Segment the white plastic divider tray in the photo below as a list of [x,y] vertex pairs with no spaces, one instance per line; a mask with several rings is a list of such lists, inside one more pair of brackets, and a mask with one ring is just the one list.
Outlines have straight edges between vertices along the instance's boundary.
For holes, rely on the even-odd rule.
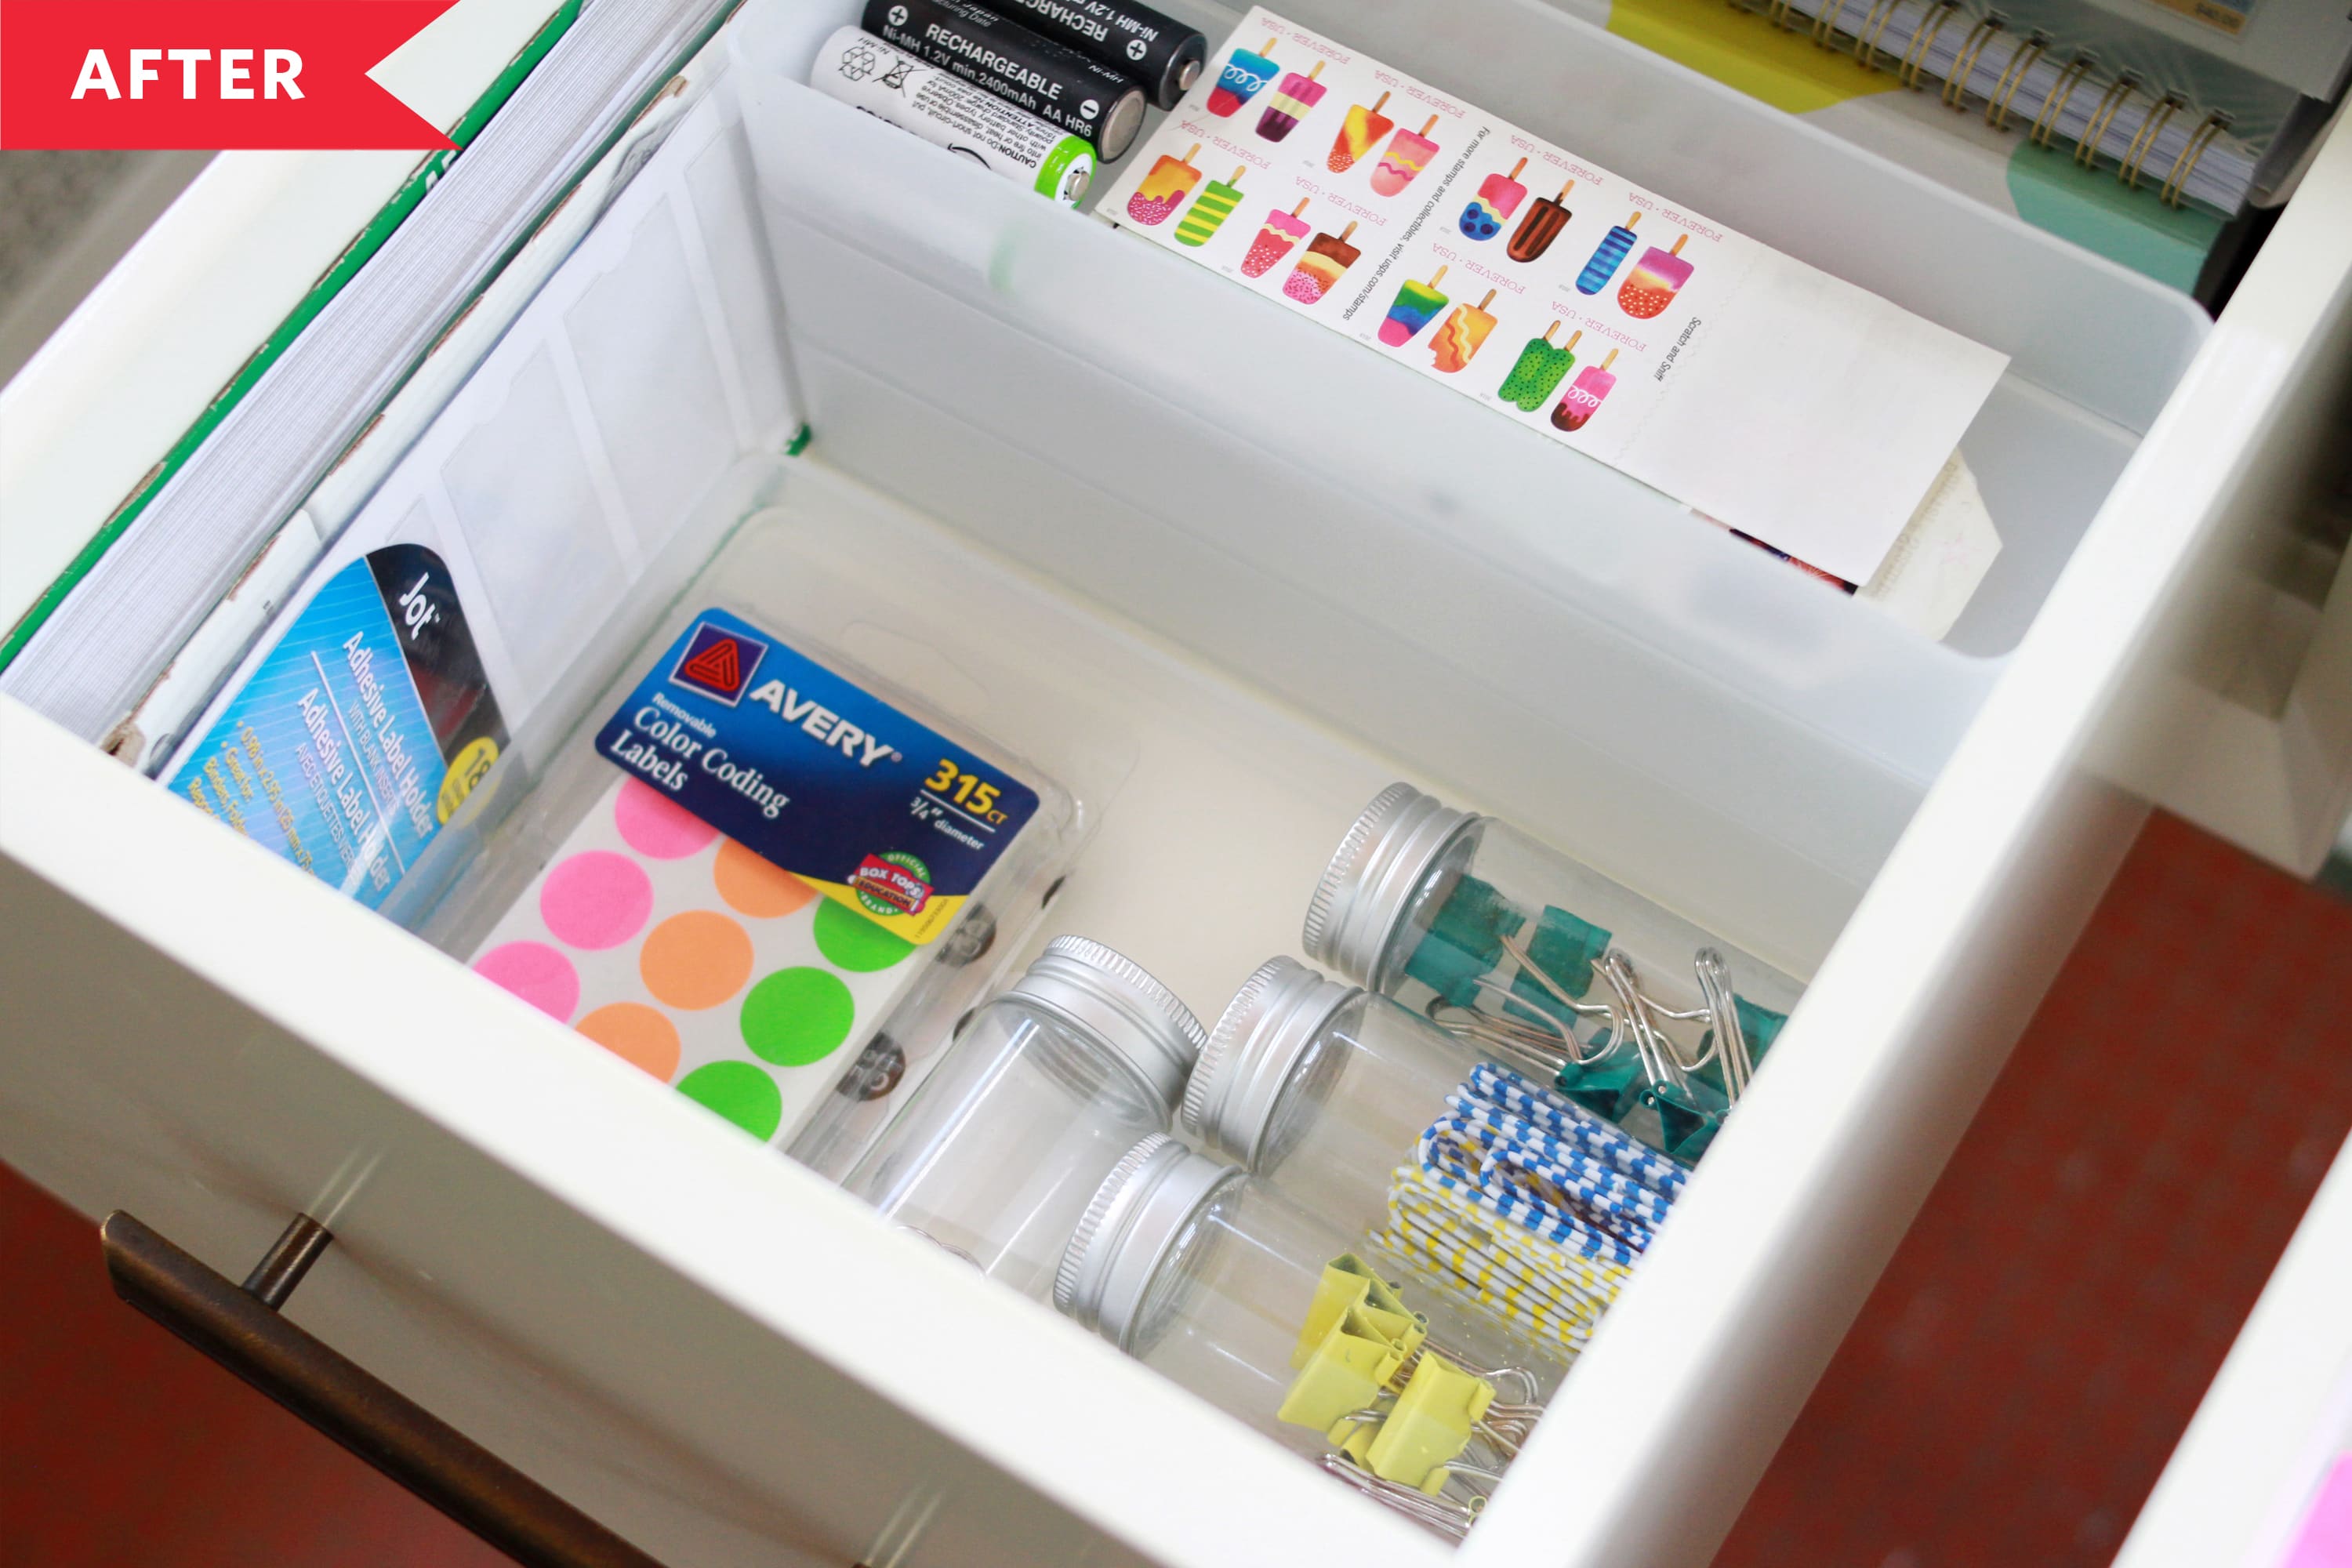
[[2011,354],[2015,363],[1964,443],[2007,543],[1955,647],[1929,643],[1692,517],[1664,497],[1423,381],[1217,277],[966,167],[802,85],[818,43],[852,5],[755,5],[737,25],[737,76],[808,417],[835,460],[1124,614],[1388,746],[1443,752],[1446,782],[1509,780],[1508,794],[1544,801],[1529,825],[1611,874],[1802,974],[1816,963],[1971,715],[2206,328],[2184,298],[1945,192],[1607,34],[1539,5],[1481,0],[1465,5],[1293,6],[1293,13],[1736,225]]

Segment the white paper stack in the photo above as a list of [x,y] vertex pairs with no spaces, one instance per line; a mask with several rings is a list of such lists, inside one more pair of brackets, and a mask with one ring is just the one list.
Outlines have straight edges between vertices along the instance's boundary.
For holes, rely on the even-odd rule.
[[0,676],[0,689],[89,740],[100,741],[137,706],[177,653],[435,344],[526,238],[723,17],[730,0],[608,0],[591,5],[481,134],[356,277],[327,306],[105,553]]

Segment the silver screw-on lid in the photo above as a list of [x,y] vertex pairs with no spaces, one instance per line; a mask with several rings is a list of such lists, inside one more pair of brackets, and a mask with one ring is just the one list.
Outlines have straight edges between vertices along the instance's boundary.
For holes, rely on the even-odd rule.
[[1217,1022],[1187,1085],[1180,1117],[1185,1131],[1210,1149],[1257,1173],[1272,1114],[1300,1061],[1335,1012],[1362,994],[1361,987],[1343,985],[1287,957],[1276,957],[1259,967],[1242,986]]
[[1402,782],[1379,794],[1349,827],[1328,865],[1311,900],[1303,929],[1303,948],[1308,957],[1333,968],[1349,980],[1382,989],[1386,977],[1379,973],[1382,955],[1414,894],[1456,835],[1477,819],[1473,814],[1451,808]]
[[1067,935],[1055,938],[1001,999],[1015,999],[1044,1010],[1097,1040],[1138,1070],[1172,1114],[1189,1073],[1206,1043],[1206,1032],[1194,1014],[1150,973],[1111,948],[1085,937]]
[[1152,1133],[1133,1146],[1099,1186],[1069,1241],[1056,1276],[1053,1298],[1056,1310],[1129,1352],[1152,1279],[1164,1258],[1197,1212],[1242,1173],[1231,1165],[1189,1150],[1164,1133]]

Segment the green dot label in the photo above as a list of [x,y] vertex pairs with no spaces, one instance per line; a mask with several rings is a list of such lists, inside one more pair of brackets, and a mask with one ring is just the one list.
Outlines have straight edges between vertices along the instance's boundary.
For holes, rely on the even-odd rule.
[[816,967],[800,966],[779,970],[758,982],[744,997],[740,1015],[740,1034],[750,1051],[768,1062],[785,1067],[803,1066],[821,1060],[846,1042],[855,1020],[855,1001],[845,984],[836,975]]
[[814,937],[823,955],[837,967],[856,973],[883,970],[905,959],[914,945],[829,898],[819,907],[814,919]]
[[782,1119],[782,1099],[779,1088],[768,1073],[755,1065],[739,1061],[723,1061],[706,1065],[691,1071],[676,1086],[678,1092],[732,1121],[763,1142],[773,1137]]

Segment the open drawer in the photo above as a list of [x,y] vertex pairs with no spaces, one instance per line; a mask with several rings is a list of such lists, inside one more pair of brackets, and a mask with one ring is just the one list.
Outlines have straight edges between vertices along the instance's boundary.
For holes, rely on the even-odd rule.
[[2352,1316],[2344,1310],[2352,1294],[2352,1162],[2341,1151],[2115,1560],[2120,1568],[2319,1568],[2341,1559],[2345,1521],[2352,1508]]
[[[754,0],[730,26],[729,71],[611,210],[613,287],[559,272],[548,290],[621,301],[640,358],[566,360],[576,391],[536,405],[497,354],[450,408],[504,458],[481,482],[526,496],[577,466],[618,506],[722,506],[816,582],[870,592],[935,628],[907,673],[982,708],[1024,671],[1079,684],[1133,736],[1133,761],[1037,941],[1074,930],[1129,951],[1203,1010],[1296,936],[1307,892],[1339,827],[1393,776],[1507,817],[1812,984],[1763,1071],[1465,1545],[1470,1564],[1703,1563],[1729,1525],[2206,710],[2247,655],[2259,606],[2238,587],[2252,539],[2318,485],[2352,393],[2352,138],[2327,147],[2217,327],[2150,286],[1544,7],[1492,1],[1292,10],[1726,219],[2012,354],[2015,369],[1967,439],[2009,551],[1954,644],[1931,645],[1688,517],[1170,258],[957,163],[797,84],[841,0]],[[446,959],[20,709],[0,701],[1,1155],[91,1214],[124,1206],[225,1270],[241,1267],[299,1209],[338,1235],[291,1315],[663,1560],[686,1564],[1439,1563],[1450,1551],[1040,1308],[992,1287]],[[584,662],[656,611],[645,587],[613,624],[571,630]],[[795,406],[815,433],[803,457],[777,455]],[[1234,13],[1180,5],[1218,34]]]

